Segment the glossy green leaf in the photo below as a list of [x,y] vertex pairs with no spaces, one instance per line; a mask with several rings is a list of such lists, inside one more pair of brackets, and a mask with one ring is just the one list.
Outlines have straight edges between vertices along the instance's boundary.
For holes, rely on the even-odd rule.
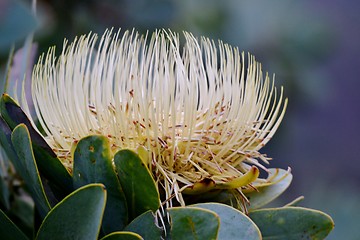
[[272,185],[261,187],[257,187],[258,191],[254,191],[246,194],[250,202],[249,210],[257,209],[269,203],[275,199],[280,195],[288,188],[291,183],[292,179],[292,174],[285,170],[281,169],[269,169],[269,175],[276,175],[274,179],[272,179],[272,182],[278,182]]
[[100,184],[90,184],[76,190],[61,201],[51,210],[44,220],[39,229],[36,239],[39,240],[46,240],[50,239],[55,240],[61,240],[65,239],[70,240],[93,240],[97,239],[101,224],[106,200],[106,191],[104,185]]
[[10,220],[2,210],[0,210],[0,235],[2,239],[11,240],[26,240],[28,239],[22,231]]
[[115,154],[114,159],[115,164],[119,179],[127,200],[129,210],[129,214],[132,219],[141,214],[149,210],[156,211],[160,206],[160,202],[159,193],[157,189],[156,185],[152,176],[148,169],[136,153],[132,151],[128,150],[120,150]]
[[[119,232],[115,232],[108,235],[102,238],[101,240],[141,240],[143,239],[139,234],[131,232],[123,231]],[[157,238],[155,239],[159,239],[161,238]]]
[[268,239],[275,240],[289,240],[312,239],[324,239],[334,227],[334,223],[330,216],[322,212],[316,210],[297,207],[284,207],[282,208],[273,208],[257,210],[250,213],[250,218],[254,221],[261,231],[264,240]]
[[218,238],[220,239],[233,240],[231,239],[238,240],[242,240],[240,239],[249,240],[261,240],[261,234],[259,229],[251,219],[247,216],[238,210],[234,208],[224,204],[214,203],[202,203],[200,204],[195,204],[191,206],[207,209],[212,211],[216,213],[220,218],[220,226]]
[[214,212],[206,209],[195,207],[176,207],[168,209],[171,220],[171,226],[170,235],[172,240],[181,240],[185,239],[189,240],[194,239],[209,239],[207,240],[217,239],[220,224],[220,220],[218,215]]
[[98,135],[86,137],[80,140],[77,145],[74,154],[73,184],[75,188],[77,188],[90,183],[101,183],[105,185],[108,195],[102,226],[103,232],[108,233],[122,230],[127,225],[128,221],[127,205],[125,197],[112,164],[112,155],[108,138]]
[[154,213],[150,210],[142,214],[133,220],[124,230],[137,233],[138,234],[144,239],[147,240],[157,239],[161,239],[162,233],[160,228],[156,225]]
[[69,173],[57,157],[51,148],[46,142],[42,136],[36,131],[29,120],[26,115],[15,101],[7,94],[3,94],[0,100],[0,112],[2,117],[10,128],[12,131],[17,125],[22,123],[26,125],[30,134],[33,146],[32,145],[37,165],[41,174],[47,179],[54,185],[56,186],[56,193],[62,197],[64,197],[68,194],[73,190],[72,183],[72,179]]
[[12,160],[17,172],[18,172],[24,180],[34,200],[36,206],[41,216],[44,218],[50,209],[50,205],[45,194],[38,170],[36,164],[33,153],[30,136],[26,126],[23,124],[19,124],[13,131],[11,138],[13,145],[15,151],[18,157]]

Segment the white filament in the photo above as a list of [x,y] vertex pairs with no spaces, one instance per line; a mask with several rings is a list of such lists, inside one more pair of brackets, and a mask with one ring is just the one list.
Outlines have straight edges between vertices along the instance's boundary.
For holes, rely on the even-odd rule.
[[73,142],[91,134],[100,134],[110,137],[114,151],[125,148],[136,150],[140,145],[147,150],[150,160],[149,165],[160,177],[168,199],[174,191],[176,198],[182,203],[182,197],[178,194],[179,184],[190,184],[207,177],[220,181],[243,174],[253,164],[263,167],[257,159],[267,162],[268,158],[258,152],[271,139],[284,116],[287,103],[283,96],[283,88],[278,95],[272,79],[261,71],[261,66],[250,53],[247,58],[239,50],[221,42],[217,43],[203,36],[199,41],[190,33],[184,32],[185,44],[181,46],[178,34],[163,30],[154,33],[150,36],[127,31],[120,37],[120,32],[106,31],[99,41],[97,34],[89,34],[76,39],[70,44],[66,41],[59,57],[55,58],[55,48],[51,48],[46,55],[41,57],[33,72],[32,83],[32,95],[37,116],[47,136],[47,140],[67,167],[71,169],[71,162],[68,157]]

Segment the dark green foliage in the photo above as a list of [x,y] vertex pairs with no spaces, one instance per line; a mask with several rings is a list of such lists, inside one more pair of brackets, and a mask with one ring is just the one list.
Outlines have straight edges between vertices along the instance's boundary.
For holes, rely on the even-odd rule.
[[324,239],[334,227],[334,223],[328,215],[316,210],[298,207],[283,207],[281,208],[273,208],[257,210],[250,213],[250,217],[257,225],[261,230],[264,240],[268,239],[275,240],[289,240],[310,239],[317,240]]
[[38,240],[62,240],[66,239],[69,240],[73,239],[82,240],[93,240],[97,239],[101,223],[106,201],[106,192],[105,187],[101,184],[90,184],[78,189],[69,195],[53,208],[46,217],[41,225],[36,238]]
[[[34,128],[24,112],[14,100],[8,94],[3,94],[0,100],[0,112],[3,120],[0,123],[2,130],[6,129],[5,123],[8,126],[6,130],[7,135],[19,124],[25,124],[28,129],[31,139],[37,166],[43,176],[50,181],[54,194],[62,198],[73,191],[72,183],[72,179],[70,174],[59,160],[56,155],[44,139]],[[10,159],[14,158],[8,153],[6,145],[4,148],[7,152]]]
[[2,239],[11,240],[26,240],[28,239],[14,223],[6,216],[4,212],[0,210],[0,229],[1,237]]
[[114,231],[120,231],[127,225],[128,221],[127,205],[125,197],[116,174],[112,165],[112,156],[110,148],[110,144],[107,138],[103,136],[89,136],[79,141],[76,147],[74,154],[73,184],[75,188],[83,186],[90,183],[101,183],[105,185],[108,195],[102,226],[104,233],[110,233]]
[[216,203],[203,203],[199,204],[196,204],[192,206],[210,210],[216,213],[220,217],[219,239],[234,240],[238,239],[257,240],[261,240],[261,235],[260,231],[253,221],[247,216],[243,213],[238,210],[231,207],[227,205]]
[[141,235],[144,240],[158,239],[162,236],[162,232],[160,228],[155,224],[156,220],[154,214],[151,210],[149,210],[136,218],[123,230],[128,231],[130,231],[138,234]]
[[[138,234],[131,232],[127,232],[123,231],[121,232],[115,232],[108,235],[101,239],[102,240],[139,240],[144,239],[139,235]],[[156,238],[155,238],[153,239],[158,239]]]
[[215,213],[209,210],[204,209],[195,207],[176,207],[174,208],[168,209],[171,219],[171,230],[170,235],[172,240],[176,240],[189,239],[187,240],[196,239],[207,239],[211,240],[217,238],[220,222],[219,216]]
[[129,214],[132,219],[141,214],[149,210],[156,211],[160,206],[160,202],[159,193],[157,189],[156,185],[152,176],[148,169],[137,154],[132,151],[128,150],[121,150],[115,154],[114,159],[116,169],[122,186],[127,199],[128,207],[130,211]]
[[15,151],[17,155],[12,162],[15,166],[16,170],[22,177],[26,183],[29,190],[32,196],[41,216],[44,218],[50,209],[50,205],[44,191],[43,187],[34,157],[30,139],[29,134],[25,125],[21,124],[13,130],[11,138],[13,145]]

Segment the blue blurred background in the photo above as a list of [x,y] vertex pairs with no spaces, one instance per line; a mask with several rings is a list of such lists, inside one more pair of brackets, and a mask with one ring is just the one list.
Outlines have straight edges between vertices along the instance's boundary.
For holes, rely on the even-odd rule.
[[293,184],[280,200],[285,203],[300,195],[306,195],[303,205],[329,213],[335,219],[335,229],[327,239],[360,239],[359,225],[360,221],[360,148],[358,138],[360,134],[360,60],[360,1],[325,0],[310,1],[260,0],[247,1],[225,0],[181,0],[101,0],[37,0],[36,17],[31,12],[31,1],[0,0],[0,80],[2,81],[9,52],[12,45],[17,49],[23,47],[26,37],[34,31],[34,40],[39,45],[32,51],[35,58],[40,53],[46,51],[49,46],[56,45],[60,48],[65,37],[71,40],[77,35],[92,31],[100,34],[107,28],[111,27],[129,29],[135,28],[141,32],[158,28],[169,28],[175,31],[189,31],[198,36],[202,35],[221,40],[255,55],[262,64],[264,70],[276,74],[276,84],[284,86],[286,95],[289,99],[289,106],[283,123],[275,137],[266,147],[264,151],[274,158],[271,166],[291,167],[294,175]]

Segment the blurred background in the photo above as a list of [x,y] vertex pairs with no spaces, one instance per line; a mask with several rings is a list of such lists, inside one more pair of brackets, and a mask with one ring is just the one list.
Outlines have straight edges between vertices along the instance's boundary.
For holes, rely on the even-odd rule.
[[[285,95],[289,98],[289,106],[282,125],[275,137],[263,151],[273,158],[271,166],[284,167],[291,166],[294,177],[293,183],[288,191],[281,198],[282,203],[286,203],[301,195],[305,195],[304,206],[321,210],[331,215],[335,222],[335,229],[327,239],[360,239],[359,225],[360,219],[360,148],[358,138],[360,134],[360,60],[360,1],[325,0],[312,1],[258,0],[248,1],[226,0],[184,0],[180,1],[170,0],[37,0],[36,17],[32,12],[32,1],[0,0],[0,82],[4,79],[6,66],[9,54],[13,45],[16,52],[14,62],[20,57],[28,56],[29,62],[17,64],[11,78],[19,77],[25,71],[29,77],[33,59],[53,45],[60,49],[65,37],[71,40],[76,36],[90,31],[102,34],[106,28],[136,29],[141,32],[162,28],[168,28],[179,32],[186,30],[197,36],[203,35],[215,39],[220,39],[247,52],[253,53],[262,64],[264,70],[271,74],[276,73],[276,84],[285,86]],[[28,43],[32,40],[37,43],[32,49]]]

